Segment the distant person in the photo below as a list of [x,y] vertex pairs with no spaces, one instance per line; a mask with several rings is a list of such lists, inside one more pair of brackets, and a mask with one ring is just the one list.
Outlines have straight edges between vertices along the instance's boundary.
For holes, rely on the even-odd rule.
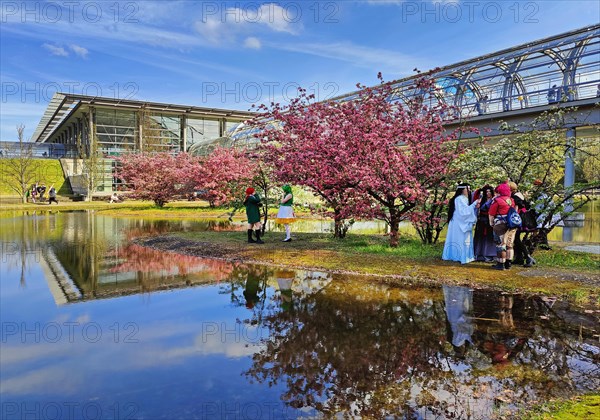
[[554,84],[548,91],[547,95],[548,103],[549,104],[554,104],[558,103],[559,99],[559,89],[558,89],[556,84]]
[[479,206],[480,200],[471,202],[470,184],[460,184],[457,188],[454,197],[450,200],[448,214],[449,225],[443,252],[442,259],[449,261],[457,261],[464,265],[474,260],[473,234],[472,229],[477,220],[476,214],[476,210]]
[[482,115],[486,113],[487,111],[487,107],[488,97],[486,94],[485,96],[476,102],[475,108],[478,113],[478,115]]
[[45,200],[44,199],[44,195],[46,191],[46,187],[45,184],[42,184],[37,187],[38,196],[41,201]]
[[[246,208],[246,212],[248,224],[247,234],[248,236],[248,243],[253,243],[264,244],[260,237],[261,235],[260,209],[261,203],[260,198],[256,194],[254,188],[250,187],[246,189],[246,197],[243,204]],[[252,235],[253,229],[257,239],[255,241]]]
[[42,155],[43,157],[47,157],[48,155],[48,154],[45,150]]
[[600,98],[600,84],[598,84],[596,93],[596,97],[599,98]]
[[48,204],[50,204],[50,206],[53,202],[57,204],[58,206],[58,202],[56,196],[56,191],[53,185],[51,185],[49,189],[49,197]]
[[122,201],[119,197],[116,192],[113,192],[111,196],[110,197],[109,203],[120,203]]

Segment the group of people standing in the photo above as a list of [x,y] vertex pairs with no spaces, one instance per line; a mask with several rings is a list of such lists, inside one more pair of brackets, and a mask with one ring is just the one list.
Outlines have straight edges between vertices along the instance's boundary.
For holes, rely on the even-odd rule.
[[[252,243],[265,244],[261,237],[262,231],[262,227],[260,215],[260,209],[262,205],[260,198],[253,187],[246,188],[246,197],[243,203],[246,209],[248,224],[247,234],[248,238],[248,243]],[[282,242],[289,242],[292,240],[291,235],[291,224],[296,221],[293,209],[293,194],[291,186],[286,184],[282,188],[283,194],[279,204],[279,209],[276,220],[276,223],[284,225],[286,234]],[[257,237],[254,239],[253,234]]]
[[[475,260],[489,262],[495,262],[494,268],[500,270],[510,269],[513,264],[521,264],[525,267],[530,267],[536,263],[534,258],[530,254],[521,237],[526,228],[522,226],[516,227],[509,222],[510,213],[523,214],[528,211],[533,211],[524,196],[518,190],[518,186],[513,182],[507,181],[494,188],[487,184],[472,194],[470,184],[460,184],[449,204],[448,218],[449,222],[448,231],[442,257],[443,260],[458,261],[465,264]],[[475,235],[473,238],[473,228],[475,224]]]

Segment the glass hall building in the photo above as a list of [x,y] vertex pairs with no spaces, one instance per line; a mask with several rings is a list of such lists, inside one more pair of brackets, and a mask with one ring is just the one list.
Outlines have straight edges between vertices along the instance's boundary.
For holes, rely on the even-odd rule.
[[[149,150],[154,151],[171,151],[175,153],[189,150],[192,146],[211,143],[233,131],[243,122],[255,116],[252,112],[160,103],[61,93],[55,93],[31,139],[35,142],[61,144],[76,150],[79,156],[88,156],[93,147],[106,158],[128,152]],[[92,146],[92,139],[96,139],[96,145]]]

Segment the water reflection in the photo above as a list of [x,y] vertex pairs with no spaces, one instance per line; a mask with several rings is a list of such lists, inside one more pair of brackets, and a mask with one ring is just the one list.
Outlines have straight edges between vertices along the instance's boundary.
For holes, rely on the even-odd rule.
[[[393,287],[365,279],[255,265],[237,264],[160,252],[130,243],[133,237],[185,229],[228,228],[224,225],[213,226],[106,218],[90,213],[26,214],[19,218],[0,219],[0,235],[3,242],[0,284],[0,309],[2,333],[0,392],[3,402],[1,418],[21,418],[23,404],[41,405],[65,401],[79,409],[90,401],[102,408],[106,418],[114,418],[114,407],[120,408],[120,418],[215,418],[236,415],[257,418],[287,418],[341,415],[380,418],[388,416],[486,418],[514,414],[518,408],[531,402],[600,388],[598,315],[573,311],[566,303],[545,298],[485,292],[461,287]],[[69,418],[66,405],[56,418]]]
[[[433,291],[420,289],[421,299],[412,291],[412,300],[376,285],[361,285],[362,292],[347,294],[343,283],[337,281],[318,293],[303,296],[292,311],[276,311],[263,318],[270,332],[264,348],[253,356],[253,366],[245,374],[253,382],[286,386],[281,398],[294,408],[313,407],[328,417],[340,414],[381,418],[401,413],[408,417],[431,418],[481,418],[510,412],[518,405],[581,389],[594,390],[600,385],[598,366],[598,343],[589,332],[579,339],[576,325],[568,325],[563,313],[565,306],[551,308],[541,299],[481,292],[458,287],[443,287],[443,300]],[[584,318],[590,328],[597,326],[594,318]],[[551,315],[552,321],[539,321]],[[386,293],[390,298],[380,300]]]

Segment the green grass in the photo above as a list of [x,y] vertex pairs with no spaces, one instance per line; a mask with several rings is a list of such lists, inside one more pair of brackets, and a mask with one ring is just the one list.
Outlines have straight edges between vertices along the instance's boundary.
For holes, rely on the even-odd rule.
[[[47,198],[49,186],[53,184],[56,190],[59,195],[66,195],[70,194],[70,190],[64,176],[61,165],[58,159],[36,159],[35,181],[39,181],[41,183],[45,183],[47,187],[46,196]],[[18,194],[8,184],[2,175],[3,177],[0,183],[0,196],[17,196]],[[7,163],[15,159],[0,159],[0,175],[3,174]]]
[[535,252],[534,256],[539,266],[579,269],[588,270],[600,270],[600,256],[595,254],[571,251],[564,250],[557,247],[555,247],[551,250],[540,250]]
[[551,419],[572,420],[577,420],[596,419],[600,418],[600,395],[588,395],[576,397],[567,401],[554,401],[543,404],[534,408],[523,414],[519,417],[525,420],[547,420]]

